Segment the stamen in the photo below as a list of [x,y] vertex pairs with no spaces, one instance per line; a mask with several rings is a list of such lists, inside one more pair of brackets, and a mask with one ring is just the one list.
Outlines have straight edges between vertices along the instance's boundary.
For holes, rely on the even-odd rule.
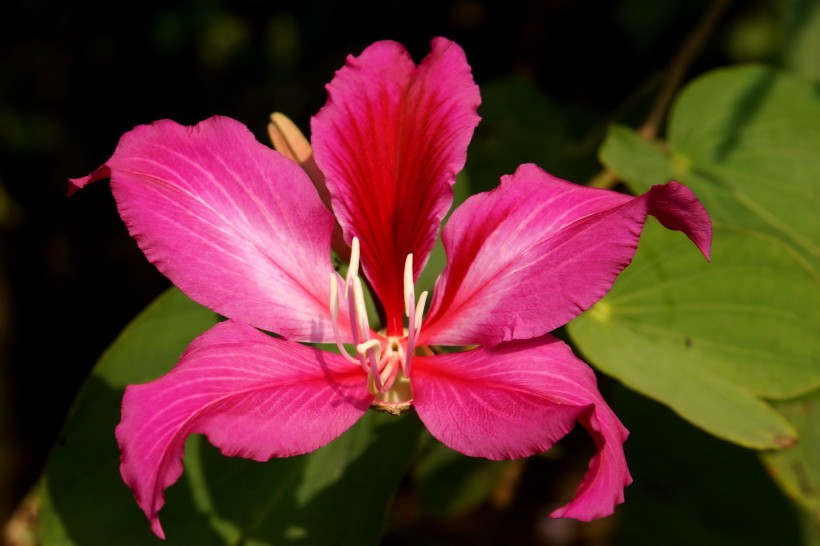
[[404,291],[405,313],[409,318],[410,312],[410,300],[414,295],[413,270],[413,256],[411,252],[406,258],[404,273]]
[[358,277],[358,273],[360,258],[360,244],[357,237],[353,237],[351,244],[351,255],[348,269],[345,281],[345,288],[346,292],[350,285],[351,279],[354,279]]
[[[413,256],[409,253],[406,259],[403,279],[405,314],[409,320],[404,343],[401,334],[389,336],[386,340],[379,335],[372,339],[367,312],[363,281],[358,277],[361,255],[359,238],[354,237],[351,242],[351,255],[347,273],[340,290],[341,277],[335,273],[330,274],[330,311],[335,341],[340,352],[349,362],[360,364],[368,379],[368,388],[374,396],[373,405],[377,408],[397,414],[409,408],[412,398],[409,375],[412,358],[421,329],[422,316],[428,295],[425,291],[416,302],[413,274]],[[339,310],[343,300],[347,305],[350,324],[350,333],[355,351],[354,355],[349,354],[341,337],[339,321]],[[383,341],[388,344],[383,348]]]
[[428,291],[424,291],[420,296],[418,304],[416,309],[415,316],[414,327],[416,331],[416,337],[420,334],[422,322],[423,313],[428,295]]
[[420,336],[423,313],[428,295],[427,290],[420,295],[418,304],[414,307],[411,301],[410,310],[411,311],[408,315],[408,329],[407,348],[402,368],[405,376],[409,378],[412,360],[415,350],[416,339]]
[[414,325],[416,321],[415,312],[416,314],[416,307],[414,295],[412,291],[406,294],[406,302],[408,321],[408,328],[407,349],[404,360],[402,358],[402,370],[405,376],[409,377],[410,366],[415,348],[415,338],[416,338]]
[[341,355],[342,355],[350,362],[354,364],[360,364],[360,361],[349,355],[342,342],[338,323],[339,299],[338,286],[338,282],[336,272],[330,274],[330,309],[334,336],[336,343]]
[[355,314],[360,330],[361,338],[365,341],[369,341],[369,323],[367,315],[367,311],[364,299],[362,282],[358,277],[354,277],[353,287],[355,306]]
[[357,345],[356,349],[360,354],[364,354],[370,350],[373,349],[378,357],[376,360],[378,362],[381,357],[381,345],[378,339],[372,339],[371,340],[361,343]]
[[381,345],[379,340],[373,339],[357,345],[357,351],[363,358],[366,353],[369,359],[370,365],[369,375],[373,378],[376,387],[379,392],[384,392],[384,385],[381,379],[378,366],[381,355]]
[[380,379],[383,384],[383,388],[382,392],[388,391],[392,386],[397,376],[400,367],[396,365],[396,357],[390,357],[381,372]]

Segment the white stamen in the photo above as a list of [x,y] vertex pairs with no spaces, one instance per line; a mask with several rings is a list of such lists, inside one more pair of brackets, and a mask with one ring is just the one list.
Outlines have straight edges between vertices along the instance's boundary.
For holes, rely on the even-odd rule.
[[399,368],[396,364],[396,357],[389,357],[380,374],[380,379],[383,385],[383,392],[389,390],[396,378]]
[[407,346],[407,350],[405,356],[401,359],[402,370],[405,376],[409,377],[409,371],[415,349],[415,337],[416,339],[414,323],[416,322],[415,316],[416,306],[414,295],[415,294],[411,291],[406,293],[408,325]]
[[[410,366],[421,329],[422,317],[429,293],[424,291],[416,301],[413,273],[413,254],[407,254],[403,277],[405,315],[408,319],[406,335],[389,336],[386,340],[380,334],[372,338],[368,317],[363,283],[359,276],[361,253],[359,238],[354,237],[351,242],[351,254],[348,269],[344,280],[335,272],[330,275],[329,293],[330,297],[329,306],[335,340],[340,352],[349,362],[360,365],[368,377],[369,390],[374,396],[374,406],[396,414],[406,410],[410,405],[413,396],[410,387]],[[340,308],[347,304],[347,315],[350,322],[350,333],[355,353],[351,356],[342,341],[339,323]],[[400,385],[395,385],[398,380]]]
[[404,275],[404,293],[405,315],[409,316],[410,313],[409,308],[411,295],[414,295],[413,270],[413,256],[412,253],[407,255],[405,264]]
[[356,348],[358,353],[364,358],[369,359],[370,365],[369,375],[373,378],[376,387],[379,392],[384,392],[384,386],[379,373],[379,366],[381,355],[381,345],[378,339],[374,339],[358,344]]
[[369,323],[367,315],[367,311],[364,299],[362,282],[359,277],[354,277],[353,287],[356,317],[360,331],[361,338],[365,341],[370,340],[369,331]]
[[349,355],[347,351],[344,347],[341,338],[338,322],[339,303],[338,284],[336,273],[330,273],[330,307],[334,336],[336,344],[341,354],[350,362],[354,364],[360,364],[359,360]]
[[357,237],[353,237],[351,244],[351,255],[348,269],[345,281],[345,289],[350,286],[351,279],[357,279],[360,259],[360,244]]
[[420,333],[422,322],[422,318],[424,309],[428,295],[428,291],[424,291],[420,296],[416,309],[415,314],[415,324],[413,325],[417,338]]
[[378,339],[372,339],[371,340],[361,343],[356,347],[356,351],[363,355],[367,353],[369,350],[374,349],[378,357],[376,360],[378,361],[381,356],[381,345]]

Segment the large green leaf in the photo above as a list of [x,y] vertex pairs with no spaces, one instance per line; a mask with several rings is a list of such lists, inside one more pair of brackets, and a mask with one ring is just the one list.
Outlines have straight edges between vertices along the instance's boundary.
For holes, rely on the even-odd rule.
[[652,184],[676,178],[693,188],[714,218],[715,233],[712,263],[705,263],[684,238],[649,223],[634,260],[605,299],[569,326],[570,335],[596,366],[639,391],[666,404],[688,420],[718,436],[753,448],[780,448],[792,444],[797,432],[765,399],[788,399],[820,387],[820,247],[820,225],[815,211],[820,183],[820,98],[812,85],[763,67],[747,66],[716,71],[691,84],[681,95],[671,116],[668,145],[662,147],[640,140],[634,132],[618,126],[611,131],[601,151],[601,159],[628,182],[634,191],[643,192]]
[[[223,456],[199,436],[191,437],[186,445],[185,474],[167,491],[167,503],[161,514],[169,544],[270,544],[288,541],[310,544],[374,544],[379,540],[388,503],[414,453],[421,425],[413,415],[398,418],[370,412],[342,437],[310,455],[261,463]],[[170,369],[186,346],[194,337],[215,323],[217,317],[172,288],[147,309],[122,334],[101,359],[78,400],[63,433],[48,462],[42,493],[41,539],[44,546],[74,544],[159,544],[118,473],[119,452],[112,432],[119,419],[119,404],[126,385],[151,380]]]

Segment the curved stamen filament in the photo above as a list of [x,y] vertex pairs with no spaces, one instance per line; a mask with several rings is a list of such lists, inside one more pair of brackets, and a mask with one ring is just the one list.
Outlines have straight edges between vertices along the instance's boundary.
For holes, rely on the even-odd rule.
[[369,357],[370,365],[370,372],[375,382],[377,388],[380,392],[384,392],[384,385],[381,380],[379,366],[381,358],[381,344],[379,340],[373,339],[357,345],[356,349],[359,354],[363,356],[366,355]]
[[358,238],[354,237],[351,243],[351,255],[348,270],[345,279],[345,292],[346,294],[350,286],[351,280],[358,277],[358,273],[360,257],[360,244]]
[[[409,310],[408,319],[408,328],[407,349],[405,358],[403,361],[403,371],[406,377],[410,377],[410,368],[415,348],[416,341],[420,336],[423,312],[429,292],[424,291],[420,296],[418,303],[414,308],[411,303]],[[415,298],[410,297],[411,301]]]
[[412,253],[407,256],[405,263],[404,278],[404,291],[405,313],[408,318],[408,328],[407,347],[404,358],[402,360],[402,370],[405,376],[409,378],[410,372],[410,367],[415,349],[415,344],[420,332],[423,312],[428,293],[426,291],[421,294],[417,305],[415,298],[415,292],[413,278],[413,257]]
[[369,321],[367,315],[367,309],[365,304],[363,286],[361,280],[356,276],[353,283],[353,290],[355,305],[356,317],[360,331],[361,338],[365,341],[370,341],[370,333]]
[[359,364],[359,360],[349,355],[342,342],[338,323],[339,301],[338,283],[337,274],[334,272],[330,274],[330,309],[334,336],[336,343],[341,355],[343,355],[350,363]]

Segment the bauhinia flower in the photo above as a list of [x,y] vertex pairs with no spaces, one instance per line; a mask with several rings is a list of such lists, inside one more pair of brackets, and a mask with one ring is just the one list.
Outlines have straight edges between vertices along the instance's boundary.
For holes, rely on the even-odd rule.
[[[675,182],[658,185],[639,197],[576,185],[551,176],[534,165],[522,165],[493,191],[473,196],[453,212],[441,234],[447,260],[425,314],[428,293],[416,294],[415,283],[428,258],[453,198],[452,188],[477,122],[480,97],[461,47],[440,37],[417,67],[399,43],[376,42],[340,69],[328,87],[329,101],[312,120],[312,147],[282,117],[274,118],[273,135],[284,155],[261,144],[237,121],[217,116],[188,128],[167,120],[135,128],[122,137],[111,159],[88,176],[71,181],[73,190],[108,177],[121,215],[146,257],[192,299],[228,318],[193,341],[173,371],[151,383],[127,387],[116,433],[122,452],[121,473],[158,536],[164,536],[158,517],[165,491],[181,474],[185,438],[199,432],[224,453],[261,461],[311,452],[338,437],[372,407],[398,414],[413,407],[433,437],[464,455],[510,460],[546,451],[578,422],[590,433],[598,449],[574,497],[550,515],[588,520],[611,514],[631,480],[622,447],[628,433],[599,394],[593,371],[550,333],[599,301],[633,257],[646,216],[652,214],[667,228],[684,232],[708,258],[712,223],[692,191]],[[333,269],[331,247],[335,228],[339,253],[350,257],[344,278]],[[364,294],[369,288],[384,320],[380,327],[369,324]],[[319,350],[307,343],[337,343],[341,354]],[[440,346],[474,347],[460,352],[441,352]]]

